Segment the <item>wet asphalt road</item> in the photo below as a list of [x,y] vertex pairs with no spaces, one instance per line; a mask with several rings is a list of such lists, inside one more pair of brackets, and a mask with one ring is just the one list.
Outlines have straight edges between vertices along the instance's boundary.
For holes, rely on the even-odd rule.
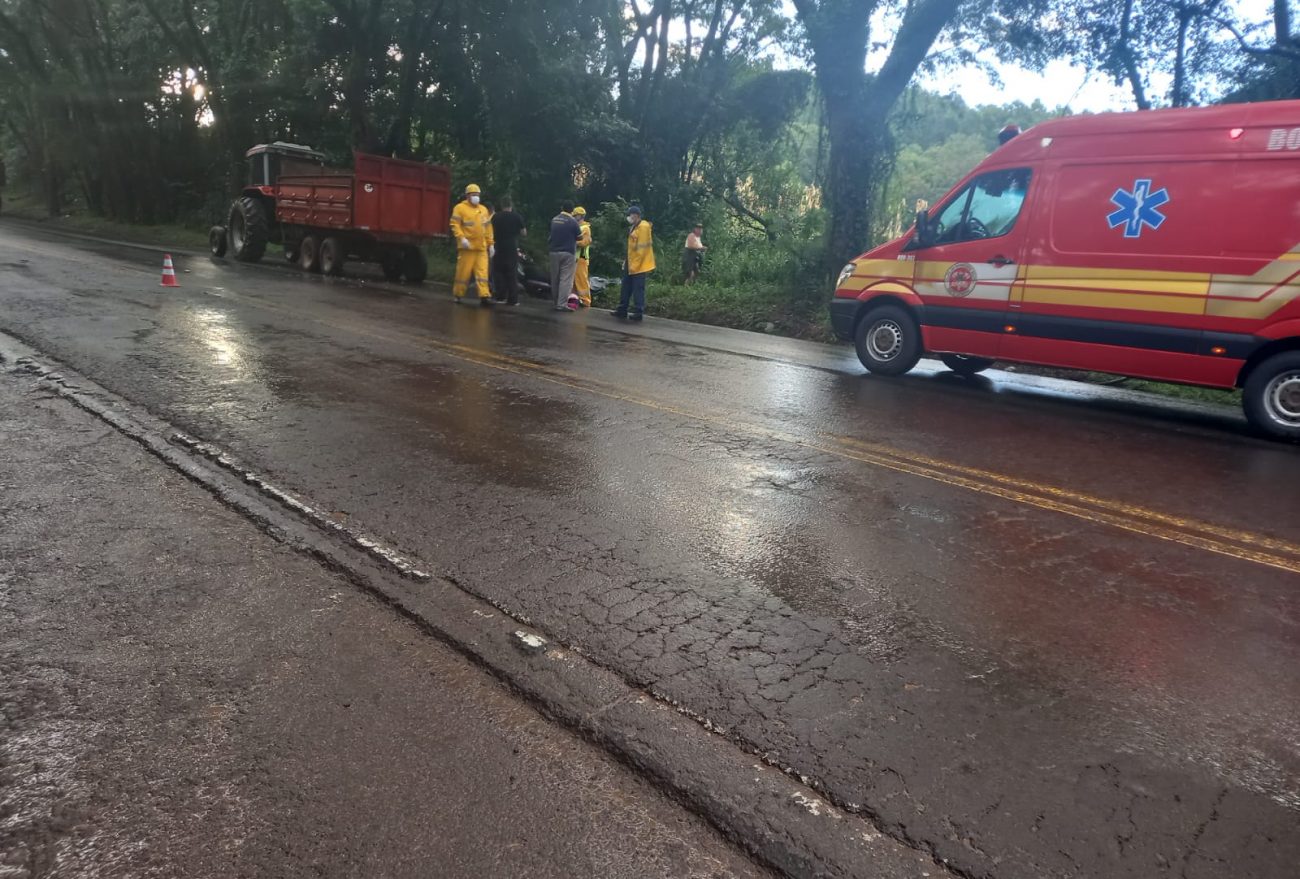
[[195,258],[178,260],[182,290],[160,291],[153,253],[68,242],[11,226],[0,227],[0,326],[188,431],[236,453],[345,521],[363,526],[649,689],[672,698],[817,783],[839,804],[864,811],[886,831],[974,876],[1293,876],[1300,850],[1300,450],[1250,439],[1235,413],[998,374],[972,383],[932,369],[896,382],[863,377],[850,350],[664,323],[620,326],[604,315],[455,309],[437,289],[406,290]]
[[639,879],[767,876],[699,820],[600,751],[550,723],[469,662],[339,576],[280,544],[118,432],[18,375],[0,372],[0,595],[0,875],[3,879],[358,876],[414,879],[537,876]]

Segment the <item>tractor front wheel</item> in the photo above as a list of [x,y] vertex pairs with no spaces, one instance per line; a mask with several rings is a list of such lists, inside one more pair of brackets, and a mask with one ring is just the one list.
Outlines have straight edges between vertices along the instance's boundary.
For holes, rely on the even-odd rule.
[[250,263],[259,261],[264,254],[269,240],[270,224],[266,209],[262,201],[251,196],[244,196],[233,203],[228,224],[230,245],[237,260]]
[[219,258],[224,257],[227,251],[227,231],[225,227],[218,225],[213,225],[209,232],[209,242],[210,250],[213,256]]

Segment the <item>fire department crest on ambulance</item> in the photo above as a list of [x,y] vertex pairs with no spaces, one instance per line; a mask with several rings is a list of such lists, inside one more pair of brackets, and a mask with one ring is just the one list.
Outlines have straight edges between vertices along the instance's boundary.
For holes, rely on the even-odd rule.
[[977,280],[974,266],[969,263],[957,263],[949,268],[944,277],[944,285],[947,292],[956,297],[963,297],[969,294],[974,288]]

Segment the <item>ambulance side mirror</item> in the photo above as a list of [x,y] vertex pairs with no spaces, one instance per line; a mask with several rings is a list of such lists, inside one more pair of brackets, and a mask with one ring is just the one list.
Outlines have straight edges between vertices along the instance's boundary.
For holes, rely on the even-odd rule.
[[915,226],[915,233],[913,239],[913,247],[920,248],[931,247],[935,242],[935,232],[927,211],[919,210],[916,215]]

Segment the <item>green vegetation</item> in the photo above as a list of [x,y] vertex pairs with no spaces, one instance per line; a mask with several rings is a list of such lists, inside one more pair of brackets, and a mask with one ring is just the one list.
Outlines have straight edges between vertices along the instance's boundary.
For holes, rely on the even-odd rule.
[[[995,145],[994,133],[1006,122],[1030,125],[1069,109],[1017,103],[1011,81],[1004,106],[977,107],[914,87],[917,72],[990,71],[999,60],[1041,70],[1051,60],[1065,59],[1128,88],[1136,107],[1300,95],[1300,40],[1288,0],[1263,6],[1214,0],[792,0],[215,0],[0,0],[0,153],[8,167],[10,209],[94,234],[203,247],[208,224],[224,220],[247,147],[274,139],[311,144],[342,166],[356,149],[447,164],[455,187],[481,183],[489,203],[509,193],[535,230],[527,245],[540,257],[545,223],[563,198],[573,197],[592,212],[596,236],[593,273],[618,275],[627,203],[640,202],[655,227],[659,266],[648,291],[653,313],[818,338],[825,332],[824,306],[834,274],[847,259],[909,226],[917,201],[934,202]],[[683,236],[701,220],[710,252],[702,279],[689,288],[677,284]],[[451,251],[431,247],[431,278],[449,278]]]
[[117,221],[90,213],[74,202],[66,205],[64,213],[50,217],[32,194],[19,190],[4,198],[3,215],[37,223],[46,228],[114,240],[182,249],[207,249],[207,230],[175,223],[146,225]]
[[1125,389],[1158,394],[1193,401],[1228,406],[1238,410],[1242,402],[1241,390],[1224,390],[1192,386],[1162,383],[1143,380],[1105,376],[1105,380],[1099,382],[1096,378],[1098,374],[1088,373],[1081,378],[1086,381],[1103,384],[1112,384]]

